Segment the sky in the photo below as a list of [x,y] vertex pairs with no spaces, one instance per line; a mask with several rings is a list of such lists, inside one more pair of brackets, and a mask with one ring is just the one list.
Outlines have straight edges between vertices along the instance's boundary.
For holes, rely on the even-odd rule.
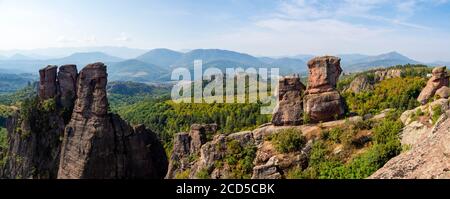
[[357,53],[373,55],[392,51],[396,51],[420,61],[428,62],[435,61],[450,61],[450,0],[279,0],[198,0],[194,1],[178,0],[44,0],[0,0],[0,50],[61,47],[110,46],[121,46],[146,49],[161,48],[168,48],[176,50],[184,50],[202,48],[217,48],[238,51],[260,56],[290,56],[300,54],[331,55],[349,53]]

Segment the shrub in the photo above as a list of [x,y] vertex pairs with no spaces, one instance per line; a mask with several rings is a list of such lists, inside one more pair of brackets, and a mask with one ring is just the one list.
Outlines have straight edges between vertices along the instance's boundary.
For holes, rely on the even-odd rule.
[[437,106],[432,107],[432,118],[433,124],[435,124],[443,113],[441,105],[435,105]]
[[56,103],[55,99],[51,98],[53,99],[49,99],[45,100],[41,103],[43,111],[48,112],[52,112],[56,110]]
[[208,170],[204,168],[205,169],[201,169],[196,175],[197,178],[202,179],[210,179],[210,176]]
[[399,134],[403,127],[403,125],[400,121],[384,120],[375,126],[373,140],[374,140],[376,144],[386,144],[392,141],[399,141]]
[[[243,146],[236,140],[232,140],[227,142],[226,156],[224,158],[225,163],[230,167],[230,178],[235,179],[249,179],[253,170],[253,161],[255,157],[256,153],[256,147],[251,145]],[[216,164],[216,167],[222,167],[223,165]]]
[[7,136],[7,132],[5,128],[0,128],[0,152],[1,154],[1,150],[4,149],[8,148]]
[[189,179],[190,174],[191,170],[190,169],[186,169],[188,170],[185,170],[176,174],[175,177],[175,179]]
[[342,131],[344,130],[338,127],[335,128],[333,128],[330,130],[329,131],[328,139],[334,141],[336,143],[341,143],[341,139],[340,138],[344,131]]
[[286,129],[282,130],[273,136],[275,137],[272,138],[272,142],[278,152],[285,153],[297,151],[301,150],[304,145],[306,141],[305,137],[303,136],[301,132],[295,129],[291,128],[292,129]]

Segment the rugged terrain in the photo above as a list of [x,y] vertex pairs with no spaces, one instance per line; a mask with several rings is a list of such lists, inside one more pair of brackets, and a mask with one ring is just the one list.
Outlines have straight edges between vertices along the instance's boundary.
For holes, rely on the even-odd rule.
[[106,87],[107,79],[106,66],[102,63],[89,64],[78,73],[75,65],[67,65],[59,67],[55,66],[48,66],[40,71],[39,96],[31,99],[22,105],[21,109],[10,118],[7,123],[9,148],[3,160],[3,164],[0,172],[2,178],[31,178],[35,179],[62,178],[71,178],[75,179],[90,178],[108,179],[113,178],[161,178],[165,175],[167,168],[167,159],[162,146],[155,134],[141,125],[132,127],[115,114],[108,113],[108,102],[106,94]]

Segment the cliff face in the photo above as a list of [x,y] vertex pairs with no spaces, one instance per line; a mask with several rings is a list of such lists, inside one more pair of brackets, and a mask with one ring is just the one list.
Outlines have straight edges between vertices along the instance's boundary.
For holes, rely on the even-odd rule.
[[167,170],[167,159],[163,147],[154,133],[142,126],[132,127],[115,114],[108,113],[108,103],[106,93],[107,74],[105,65],[100,62],[86,66],[78,75],[74,65],[61,66],[58,74],[55,66],[48,67],[40,71],[40,77],[39,97],[35,100],[30,102],[8,121],[8,131],[9,147],[6,163],[2,169],[1,178],[99,178],[103,179],[116,178],[163,178]]
[[147,130],[142,126],[134,128],[125,123],[118,115],[108,114],[107,109],[106,87],[107,79],[106,66],[100,63],[96,63],[87,66],[80,72],[77,85],[77,98],[71,120],[66,129],[63,142],[58,178],[162,178],[166,172],[167,162],[162,145],[157,141],[156,136],[152,132]]
[[373,174],[370,178],[375,179],[450,179],[450,122],[450,118],[448,118],[449,112],[448,114],[443,116],[435,127],[426,132],[427,136],[421,136],[425,139],[420,140],[411,147],[413,148],[404,153],[403,153],[387,162],[384,166]]
[[[406,111],[401,115],[400,119],[405,125],[401,134],[401,143],[405,146],[409,146],[409,150],[404,152],[388,161],[384,166],[368,178],[375,179],[442,179],[440,178],[450,179],[450,100],[442,98],[410,110]],[[435,82],[432,78],[422,92],[428,92],[431,87]]]
[[38,98],[27,100],[20,111],[7,120],[7,124],[9,147],[5,164],[2,169],[0,177],[13,179],[16,178],[56,178],[57,174],[61,142],[64,131],[65,122],[64,116],[71,115],[71,110],[65,110],[57,104],[60,98],[58,82],[70,82],[74,83],[72,79],[68,79],[64,76],[57,76],[57,66],[49,66],[39,71],[40,75],[39,94]]

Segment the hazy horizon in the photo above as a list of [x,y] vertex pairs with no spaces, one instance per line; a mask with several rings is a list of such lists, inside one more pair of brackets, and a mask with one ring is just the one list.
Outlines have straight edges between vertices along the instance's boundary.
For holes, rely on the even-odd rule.
[[179,51],[186,49],[223,49],[246,53],[256,56],[267,56],[276,57],[303,54],[323,55],[350,54],[357,53],[369,55],[375,55],[393,51],[423,62],[450,61],[450,4],[448,0],[435,0],[425,1],[421,0],[393,1],[381,0],[359,1],[350,0],[336,1],[321,0],[317,1],[287,0],[270,1],[266,0],[224,1],[219,3],[203,0],[192,3],[177,0],[163,1],[108,1],[104,0],[94,1],[67,1],[45,0],[40,1],[22,0],[0,0],[0,24],[2,28],[0,35],[0,51],[11,49],[27,49],[117,46],[148,50],[158,48],[166,48]]
[[[333,54],[303,54],[281,55],[257,55],[249,53],[236,50],[225,49],[217,48],[209,48],[187,49],[173,49],[161,47],[159,48],[135,48],[123,46],[85,46],[81,47],[50,47],[46,48],[26,49],[20,49],[0,50],[0,56],[4,56],[7,58],[17,55],[21,55],[28,56],[31,58],[37,58],[41,57],[42,60],[49,59],[59,58],[63,58],[74,54],[81,53],[94,53],[99,52],[104,53],[108,55],[117,57],[125,59],[132,59],[143,54],[152,50],[161,49],[166,49],[178,52],[184,53],[189,52],[193,50],[197,50],[201,49],[206,50],[223,50],[236,52],[250,55],[251,56],[257,57],[280,58],[293,58],[299,56],[315,56],[330,55],[334,56],[345,55],[357,55],[355,54],[370,56],[375,56],[395,52],[417,61],[422,62],[422,61],[406,55],[401,52],[394,50],[383,52],[379,54],[367,54],[358,52],[354,52]],[[136,53],[136,55],[130,56],[121,56],[114,53],[110,53],[102,51],[101,49],[123,49],[139,51],[141,53]],[[53,52],[61,50],[60,54],[43,53],[39,53],[39,51],[46,52]],[[446,62],[449,60],[434,60],[430,62],[435,62],[442,61]]]

